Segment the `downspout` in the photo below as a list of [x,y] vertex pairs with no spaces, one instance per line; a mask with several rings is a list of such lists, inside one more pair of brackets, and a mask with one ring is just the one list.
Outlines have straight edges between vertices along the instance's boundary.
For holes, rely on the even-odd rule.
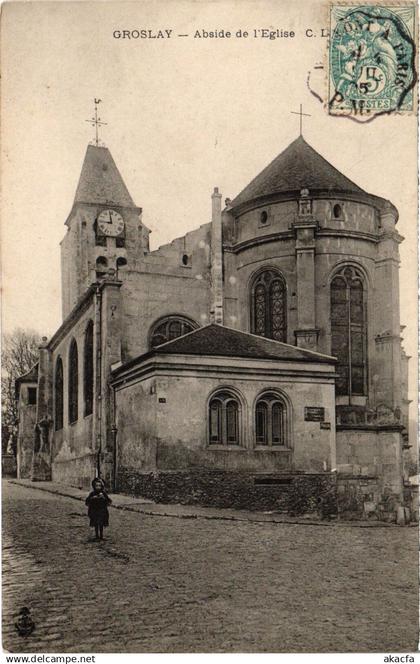
[[96,464],[97,476],[101,477],[101,470],[100,461],[102,449],[102,365],[102,295],[99,286],[97,286],[95,292],[95,319],[96,341],[96,429],[97,455]]
[[114,385],[112,385],[112,397],[111,401],[112,413],[112,424],[111,431],[113,439],[113,491],[114,493],[118,490],[117,473],[117,464],[118,460],[117,449],[117,434],[118,430],[116,424],[116,394]]
[[222,195],[216,186],[211,197],[212,201],[211,243],[211,273],[212,295],[212,310],[211,321],[223,325],[223,260],[222,237],[222,226],[221,203]]

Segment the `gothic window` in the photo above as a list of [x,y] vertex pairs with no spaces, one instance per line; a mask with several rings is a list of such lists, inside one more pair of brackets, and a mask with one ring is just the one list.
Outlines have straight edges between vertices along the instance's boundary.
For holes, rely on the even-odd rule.
[[284,403],[278,395],[273,393],[268,393],[263,395],[258,399],[255,410],[255,427],[256,445],[260,446],[287,446],[286,414],[286,408]]
[[348,266],[335,275],[331,283],[331,353],[338,358],[336,386],[337,395],[366,395],[366,314],[364,280],[360,272],[355,268]]
[[218,445],[239,445],[239,404],[237,398],[229,392],[223,391],[213,396],[209,405],[209,444]]
[[286,342],[287,336],[286,303],[286,287],[283,277],[277,272],[273,270],[266,270],[258,275],[253,284],[252,289],[252,323],[251,328],[253,333],[279,341]]
[[176,338],[184,335],[192,331],[198,327],[194,322],[186,318],[179,316],[170,316],[159,320],[152,329],[150,340],[151,338],[150,346],[153,348]]
[[76,422],[78,418],[78,351],[76,341],[73,339],[70,345],[69,358],[68,394],[68,402],[69,422],[72,423]]
[[63,427],[63,365],[61,357],[58,357],[56,363],[55,369],[54,388],[54,399],[55,407],[54,412],[55,430],[61,430]]
[[93,322],[89,321],[86,329],[84,343],[84,380],[83,384],[84,388],[84,416],[90,415],[93,411],[93,401],[94,379],[94,355],[93,332]]

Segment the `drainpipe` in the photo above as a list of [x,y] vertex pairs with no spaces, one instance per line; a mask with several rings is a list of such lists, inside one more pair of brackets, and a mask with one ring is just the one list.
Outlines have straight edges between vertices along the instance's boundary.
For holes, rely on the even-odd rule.
[[223,262],[221,200],[222,195],[216,186],[211,197],[212,201],[211,243],[211,272],[212,294],[212,312],[211,321],[223,325]]
[[112,386],[112,397],[111,401],[112,405],[112,423],[111,431],[113,439],[113,492],[115,493],[117,490],[117,453],[117,434],[118,430],[116,424],[116,397],[115,388],[116,387]]
[[97,286],[95,292],[95,319],[96,341],[96,431],[97,453],[96,466],[97,464],[97,476],[101,477],[101,466],[100,462],[102,449],[102,365],[102,295],[99,286]]

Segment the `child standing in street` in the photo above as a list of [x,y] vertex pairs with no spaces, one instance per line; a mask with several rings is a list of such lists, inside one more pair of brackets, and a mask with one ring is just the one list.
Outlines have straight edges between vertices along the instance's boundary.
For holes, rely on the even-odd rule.
[[90,526],[95,528],[95,533],[96,539],[103,539],[103,528],[109,526],[109,518],[108,507],[112,502],[105,490],[104,483],[100,478],[95,478],[92,482],[93,491],[87,496],[85,503],[88,507],[88,516],[90,519]]

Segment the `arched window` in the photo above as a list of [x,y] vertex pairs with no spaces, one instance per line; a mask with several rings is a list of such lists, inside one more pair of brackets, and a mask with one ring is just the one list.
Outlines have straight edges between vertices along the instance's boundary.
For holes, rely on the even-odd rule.
[[251,328],[253,333],[279,341],[286,342],[287,338],[286,292],[286,286],[283,278],[280,273],[273,270],[266,270],[259,274],[253,282],[251,295],[252,299],[252,315]]
[[360,271],[353,267],[348,266],[341,269],[334,277],[331,283],[331,353],[338,358],[336,386],[336,394],[341,395],[366,395],[366,314],[364,280]]
[[77,421],[78,417],[78,351],[76,341],[73,339],[70,345],[69,358],[68,394],[68,403],[69,423],[73,423]]
[[198,327],[197,324],[187,318],[179,316],[169,316],[158,321],[152,329],[150,337],[150,346],[153,348],[178,337],[186,334],[192,331]]
[[108,267],[108,262],[107,258],[103,256],[99,256],[96,261],[95,267],[96,269],[96,277],[99,278],[103,276],[106,272]]
[[255,427],[256,445],[267,446],[287,446],[288,442],[286,417],[287,413],[285,404],[281,398],[275,393],[267,393],[260,396],[256,404],[255,413]]
[[117,270],[127,266],[127,261],[125,257],[118,257],[116,261],[116,264]]
[[239,413],[240,409],[238,401],[234,395],[227,391],[222,391],[213,396],[209,404],[209,444],[220,445],[239,445],[240,440],[239,423]]
[[333,214],[334,218],[339,219],[342,217],[342,209],[340,205],[339,204],[335,204],[333,208]]
[[93,335],[93,323],[90,319],[86,329],[84,343],[84,379],[83,383],[84,391],[84,416],[90,415],[93,411],[93,399],[94,377],[94,358]]
[[55,369],[54,384],[54,422],[56,431],[63,429],[63,365],[61,357],[59,356],[56,361]]

